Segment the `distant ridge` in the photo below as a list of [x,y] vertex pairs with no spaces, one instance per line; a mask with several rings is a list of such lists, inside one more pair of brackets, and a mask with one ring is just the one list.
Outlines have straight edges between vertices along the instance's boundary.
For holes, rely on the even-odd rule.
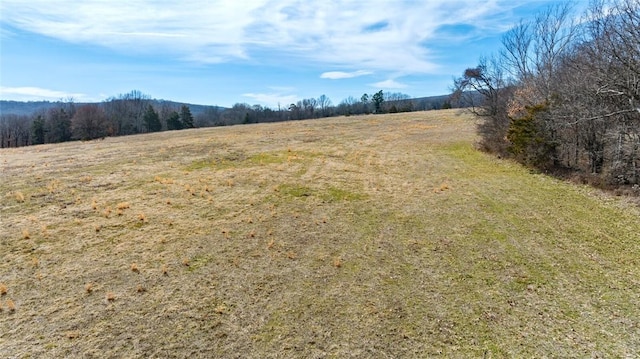
[[[45,112],[52,108],[58,107],[64,104],[64,102],[58,101],[22,101],[0,100],[0,115],[12,114],[22,116],[29,116],[37,113],[41,111]],[[194,116],[204,112],[208,109],[224,109],[224,107],[218,106],[201,105],[154,99],[153,100],[149,100],[152,105],[162,105],[167,104],[173,107],[179,108],[184,105],[188,106]],[[78,102],[73,105],[80,106],[90,104],[86,102]],[[100,104],[104,102],[95,102],[92,104]]]
[[27,101],[29,102],[20,101],[0,100],[0,115],[11,114],[20,115],[24,115],[28,116],[39,111],[46,111],[52,108],[59,106],[62,102],[38,101]]

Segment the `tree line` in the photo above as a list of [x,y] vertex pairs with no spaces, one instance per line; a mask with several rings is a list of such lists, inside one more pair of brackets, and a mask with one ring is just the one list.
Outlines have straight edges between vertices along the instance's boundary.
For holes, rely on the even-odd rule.
[[558,3],[541,12],[533,21],[521,21],[503,36],[500,53],[481,59],[476,67],[466,69],[454,82],[454,97],[471,105],[474,112],[483,118],[478,127],[481,147],[485,150],[512,157],[527,165],[544,170],[567,174],[603,186],[632,186],[637,190],[640,183],[640,0],[594,0],[582,14],[575,14],[571,3]]
[[88,140],[110,136],[117,136],[192,128],[319,118],[324,117],[436,109],[450,107],[448,100],[439,98],[415,100],[403,93],[386,93],[379,91],[373,94],[363,94],[358,100],[350,96],[335,106],[325,94],[315,98],[307,98],[277,109],[273,109],[259,105],[253,105],[238,103],[230,108],[208,106],[194,116],[187,105],[178,106],[173,102],[153,100],[150,96],[136,90],[107,99],[101,103],[77,104],[71,99],[59,102],[54,107],[36,112],[31,115],[3,114],[0,117],[0,148],[13,147],[78,140]]
[[118,136],[167,130],[175,130],[195,127],[194,118],[188,106],[184,105],[180,108],[152,100],[148,95],[144,95],[139,91],[135,90],[107,100],[102,103],[76,104],[70,99],[66,101],[59,101],[57,105],[46,110],[38,111],[30,116],[25,115],[7,114],[0,115],[0,148],[64,142],[74,140],[87,140],[112,136]]

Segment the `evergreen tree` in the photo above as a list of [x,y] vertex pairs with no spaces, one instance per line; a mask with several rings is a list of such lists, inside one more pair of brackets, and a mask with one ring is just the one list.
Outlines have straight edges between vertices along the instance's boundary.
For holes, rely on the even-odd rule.
[[71,127],[71,115],[62,108],[58,109],[54,108],[49,111],[47,115],[45,135],[45,143],[56,143],[70,141],[72,136]]
[[381,113],[382,111],[382,105],[384,101],[384,97],[383,92],[381,89],[380,91],[376,93],[372,96],[372,100],[374,104],[375,112],[376,113]]
[[145,113],[143,117],[143,120],[148,132],[157,132],[161,130],[162,126],[158,113],[156,112],[151,104],[149,104]]
[[194,128],[194,119],[192,115],[188,106],[184,105],[183,105],[181,109],[180,115],[180,119],[184,128]]
[[177,111],[173,111],[169,116],[166,121],[167,123],[167,129],[170,130],[179,130],[183,129],[183,124],[180,120],[180,116]]
[[32,142],[34,145],[37,144],[44,144],[45,142],[45,119],[40,115],[39,114],[32,124],[33,139]]

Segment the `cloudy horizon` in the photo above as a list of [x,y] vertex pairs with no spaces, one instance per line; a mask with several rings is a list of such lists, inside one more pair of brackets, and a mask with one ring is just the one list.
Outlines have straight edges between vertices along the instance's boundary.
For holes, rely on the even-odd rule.
[[325,94],[336,104],[348,97],[379,91],[406,93],[413,97],[447,94],[452,83],[452,78],[498,48],[501,34],[522,18],[529,18],[553,1],[396,1],[369,0],[359,1],[334,0],[322,2],[288,0],[224,1],[29,1],[3,0],[0,4],[0,37],[2,46],[0,100],[54,100],[70,97],[79,102],[98,101],[135,89],[155,98],[208,105],[230,106],[240,102],[274,107]]

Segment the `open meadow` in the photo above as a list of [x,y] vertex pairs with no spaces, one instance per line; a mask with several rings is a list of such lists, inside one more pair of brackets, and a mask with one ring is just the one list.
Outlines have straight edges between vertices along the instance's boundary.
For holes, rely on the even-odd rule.
[[475,150],[475,118],[449,110],[401,114],[351,117],[188,130],[0,150],[0,358],[343,358],[478,357],[640,357],[640,212],[634,206],[591,189],[564,182]]

